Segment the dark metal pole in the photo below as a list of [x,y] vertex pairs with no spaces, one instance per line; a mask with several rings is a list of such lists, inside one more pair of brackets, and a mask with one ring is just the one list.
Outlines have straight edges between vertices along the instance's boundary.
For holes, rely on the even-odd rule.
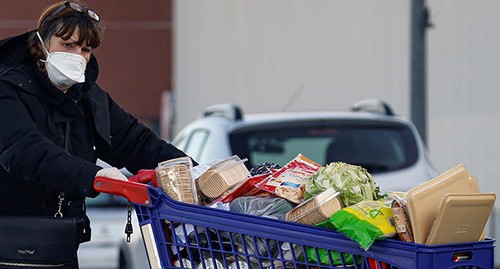
[[427,144],[426,125],[426,52],[426,28],[430,26],[429,21],[429,13],[424,0],[411,0],[411,69],[411,94],[410,98],[411,106],[411,120],[415,125],[424,143]]

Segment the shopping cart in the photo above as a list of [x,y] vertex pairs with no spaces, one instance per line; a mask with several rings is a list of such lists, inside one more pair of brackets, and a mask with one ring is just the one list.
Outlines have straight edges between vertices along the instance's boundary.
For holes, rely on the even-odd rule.
[[395,268],[404,269],[454,268],[458,269],[493,268],[494,260],[494,239],[488,239],[477,242],[440,245],[426,245],[402,242],[398,240],[388,239],[375,242],[368,251],[361,249],[357,243],[333,230],[278,220],[178,202],[170,198],[160,189],[148,184],[129,182],[100,177],[93,182],[95,189],[102,192],[123,196],[133,204],[139,221],[151,268],[183,268],[212,269],[221,268],[240,269],[267,268],[271,269],[300,268],[344,268],[385,269]]

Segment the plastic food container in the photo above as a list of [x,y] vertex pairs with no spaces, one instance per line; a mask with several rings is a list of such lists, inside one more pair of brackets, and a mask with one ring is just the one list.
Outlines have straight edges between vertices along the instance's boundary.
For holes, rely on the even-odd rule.
[[210,168],[199,177],[197,181],[199,190],[205,195],[210,198],[217,198],[225,192],[234,186],[250,177],[250,173],[244,164],[245,159],[241,161],[236,155],[227,159],[217,163]]
[[192,204],[198,204],[198,199],[192,171],[192,160],[188,157],[182,157],[159,163],[156,169],[156,176],[158,183],[158,187],[174,200]]
[[341,204],[338,198],[339,192],[336,191],[331,187],[321,193],[309,199],[303,203],[299,205],[287,213],[285,218],[289,221],[296,222],[304,224],[313,225],[317,224],[326,220],[331,216],[337,211],[341,209]]

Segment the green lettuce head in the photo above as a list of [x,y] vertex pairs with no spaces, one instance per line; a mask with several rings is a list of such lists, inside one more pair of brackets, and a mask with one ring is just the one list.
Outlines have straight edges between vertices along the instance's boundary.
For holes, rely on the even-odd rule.
[[379,197],[379,188],[377,187],[373,178],[366,169],[360,166],[353,165],[342,162],[333,162],[321,168],[306,182],[305,189],[304,198],[307,199],[320,193],[330,187],[332,187],[340,193],[339,199],[340,199],[344,207],[345,207],[355,204],[364,200],[377,200]]

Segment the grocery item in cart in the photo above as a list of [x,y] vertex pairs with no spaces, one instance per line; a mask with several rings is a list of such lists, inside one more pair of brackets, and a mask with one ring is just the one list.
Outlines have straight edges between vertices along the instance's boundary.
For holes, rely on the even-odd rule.
[[221,260],[214,258],[210,257],[207,253],[206,257],[203,258],[202,263],[201,263],[195,268],[198,269],[220,269],[224,268],[224,266]]
[[[294,205],[285,199],[278,197],[258,197],[246,196],[244,197],[239,197],[232,201],[230,205],[230,211],[269,218],[283,220],[286,213],[292,209]],[[263,238],[247,236],[242,236],[239,234],[235,234],[234,239],[236,243],[242,251],[245,251],[256,255],[276,257],[279,253],[279,245],[277,241],[268,242]],[[257,260],[252,260],[253,262],[257,262]]]
[[371,201],[366,200],[342,209],[333,214],[327,221],[318,224],[318,226],[330,228],[334,229],[344,234],[358,243],[363,249],[368,250],[376,239],[381,239],[396,236],[396,231],[392,215],[392,211],[390,206],[390,202],[382,200]]
[[191,158],[187,157],[181,157],[159,163],[155,170],[156,174],[156,179],[158,186],[162,190],[173,199],[179,201],[192,204],[198,204],[198,198],[193,176],[192,175],[192,168],[193,166]]
[[231,157],[215,163],[197,179],[197,184],[201,192],[206,196],[213,199],[217,198],[234,186],[250,177],[250,174],[244,163],[246,159],[241,160],[238,156],[235,155]]
[[413,231],[415,243],[425,244],[428,237],[437,214],[438,208],[444,197],[449,193],[479,193],[479,188],[477,182],[474,177],[471,177],[465,165],[460,164],[430,180],[412,189],[407,192],[407,198],[408,210]]
[[218,198],[212,201],[208,206],[215,207],[223,207],[231,202],[238,197],[249,196],[270,196],[271,194],[254,186],[270,174],[269,172],[268,174],[264,174],[251,177],[244,181],[239,183],[227,191]]
[[239,260],[234,262],[230,264],[229,263],[228,269],[247,269],[249,268],[248,263],[247,263],[243,261]]
[[341,194],[339,198],[343,206],[349,206],[365,200],[377,200],[379,197],[379,188],[375,183],[372,176],[363,167],[342,162],[333,162],[319,169],[307,182],[305,186],[304,198],[307,199],[322,192],[327,188],[332,187]]
[[260,164],[260,165],[252,167],[249,172],[250,172],[251,175],[254,176],[271,173],[274,170],[280,169],[281,167],[280,165],[275,163],[269,162],[264,162]]
[[303,154],[298,154],[296,157],[280,169],[274,172],[268,177],[256,185],[257,187],[277,195],[294,203],[299,204],[304,201],[304,186],[309,178],[322,166],[307,158]]
[[338,198],[339,192],[336,191],[331,187],[321,193],[307,200],[301,204],[297,206],[286,214],[286,220],[289,221],[301,223],[303,224],[314,225],[325,221],[336,212],[342,208],[341,204]]
[[413,232],[407,207],[406,197],[406,193],[398,194],[396,193],[392,195],[393,199],[391,203],[391,208],[396,228],[398,234],[398,238],[402,241],[407,242],[414,242],[413,236]]
[[449,194],[445,196],[438,209],[437,217],[432,226],[429,237],[427,239],[426,244],[447,244],[461,242],[472,242],[479,241],[494,205],[496,197],[494,193],[476,193],[474,194],[466,193],[460,194]]
[[311,262],[329,266],[332,265],[336,268],[355,268],[354,265],[353,256],[348,253],[341,253],[336,251],[328,250],[321,248],[317,248],[307,247],[306,252],[307,260]]
[[283,220],[285,218],[285,214],[291,210],[295,206],[285,199],[278,197],[265,197],[247,196],[239,197],[233,200],[230,204],[230,211],[259,216]]

